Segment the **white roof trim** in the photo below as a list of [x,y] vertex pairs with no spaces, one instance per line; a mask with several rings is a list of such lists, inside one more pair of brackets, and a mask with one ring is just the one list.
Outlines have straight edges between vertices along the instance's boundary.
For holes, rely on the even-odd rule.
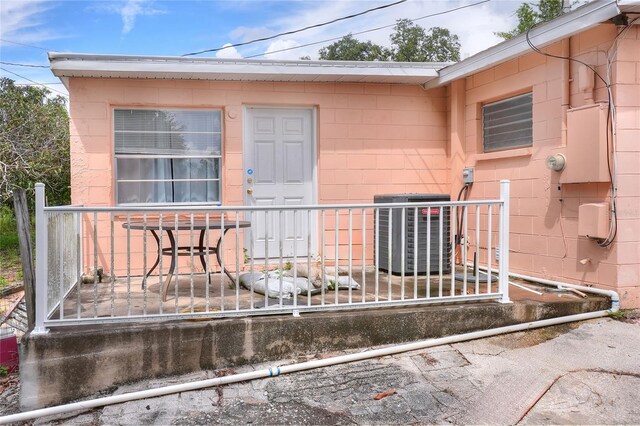
[[410,63],[339,61],[287,61],[236,59],[222,59],[179,57],[168,57],[58,53],[49,53],[50,66],[53,74],[62,79],[70,77],[166,79],[182,79],[232,81],[337,82],[355,82],[424,84],[438,76],[437,71],[449,63]]
[[[625,13],[632,14],[640,14],[640,1],[636,0],[618,0],[618,5],[621,11]],[[636,21],[636,25],[638,24]]]
[[[529,38],[535,46],[542,47],[580,32],[584,31],[621,13],[621,10],[615,0],[597,0],[530,30]],[[440,70],[438,79],[428,82],[424,87],[429,88],[447,84],[453,81],[483,70],[502,62],[509,60],[531,51],[524,34],[522,34],[463,60]],[[632,12],[640,3],[636,0],[626,0],[622,11]]]

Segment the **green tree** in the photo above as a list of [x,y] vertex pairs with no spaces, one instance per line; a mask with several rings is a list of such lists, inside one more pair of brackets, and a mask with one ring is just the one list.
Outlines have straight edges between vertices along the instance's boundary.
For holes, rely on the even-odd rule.
[[358,40],[350,34],[327,46],[320,49],[318,57],[322,60],[336,60],[359,61],[385,61],[389,59],[390,54],[389,50],[382,46],[376,44],[370,41],[362,42]]
[[496,35],[506,40],[510,39],[520,34],[524,33],[537,24],[551,20],[562,14],[563,0],[540,0],[540,3],[524,3],[517,9],[516,13],[518,20],[517,27],[508,32],[497,32]]
[[354,38],[351,34],[319,50],[319,56],[321,60],[383,61],[410,62],[444,62],[460,60],[460,43],[457,35],[453,34],[447,29],[439,27],[434,27],[427,30],[407,19],[402,19],[397,21],[394,31],[390,36],[391,44],[391,49],[368,41],[364,42]]
[[390,36],[392,47],[392,60],[399,62],[437,62],[460,61],[460,44],[458,36],[451,33],[448,29],[439,27],[432,27],[427,31],[422,27],[407,19],[402,19],[397,21],[394,33]]
[[32,191],[34,182],[44,182],[48,191],[48,199],[51,204],[59,204],[68,203],[70,198],[69,121],[65,98],[61,96],[52,97],[48,89],[32,86],[17,86],[12,79],[0,78],[0,203],[10,205],[12,189],[16,187],[22,187]]
[[538,17],[540,18],[540,22],[545,22],[553,19],[557,17],[563,13],[564,0],[539,0],[541,1],[537,4],[538,8]]

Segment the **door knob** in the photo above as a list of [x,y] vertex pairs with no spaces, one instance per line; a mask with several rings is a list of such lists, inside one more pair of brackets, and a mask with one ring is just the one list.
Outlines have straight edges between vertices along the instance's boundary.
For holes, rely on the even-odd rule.
[[246,190],[247,194],[252,195],[253,193],[253,189],[251,188],[249,188]]

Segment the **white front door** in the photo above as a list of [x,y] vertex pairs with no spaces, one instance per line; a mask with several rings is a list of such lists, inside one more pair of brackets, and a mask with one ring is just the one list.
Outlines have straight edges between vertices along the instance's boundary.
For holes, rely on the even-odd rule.
[[[312,109],[302,109],[247,107],[245,111],[244,124],[243,174],[246,205],[256,206],[289,205],[308,205],[313,203],[314,178],[314,159],[315,141]],[[264,258],[267,250],[269,259],[280,258],[280,240],[282,240],[282,256],[288,258],[294,256],[294,243],[296,256],[307,256],[308,250],[309,218],[306,211],[296,213],[295,220],[293,211],[271,211],[266,217],[264,212],[254,212],[252,219],[253,253],[254,258]],[[315,214],[311,218],[312,228],[315,221]]]

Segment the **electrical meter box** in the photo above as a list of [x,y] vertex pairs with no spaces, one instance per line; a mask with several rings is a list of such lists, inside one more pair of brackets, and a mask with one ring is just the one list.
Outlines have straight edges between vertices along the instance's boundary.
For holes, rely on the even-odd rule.
[[567,110],[567,146],[566,165],[560,177],[560,183],[575,183],[610,182],[607,160],[607,154],[608,150],[607,137],[608,128],[607,123],[608,103],[596,103],[573,109]]

